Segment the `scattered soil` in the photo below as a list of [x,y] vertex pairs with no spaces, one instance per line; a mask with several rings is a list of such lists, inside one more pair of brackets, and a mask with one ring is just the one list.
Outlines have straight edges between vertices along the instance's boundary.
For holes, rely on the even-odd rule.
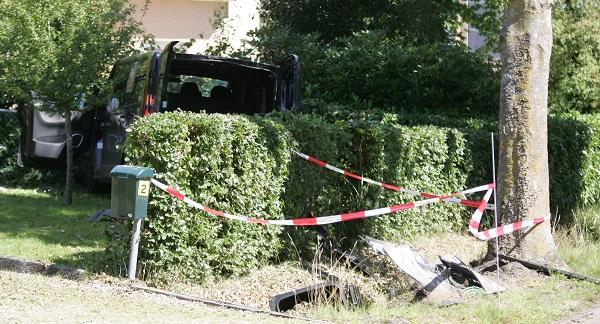
[[169,290],[186,294],[195,295],[203,298],[212,299],[268,310],[271,297],[292,290],[304,287],[322,282],[323,280],[307,271],[293,266],[289,264],[265,267],[261,269],[253,271],[245,277],[235,278],[223,281],[211,282],[201,285],[173,284],[166,287]]
[[[371,275],[367,277],[351,269],[340,260],[323,255],[321,263],[314,261],[301,267],[297,264],[286,264],[266,267],[253,271],[245,277],[209,282],[202,285],[196,285],[172,283],[162,288],[181,293],[199,296],[199,297],[235,303],[251,307],[268,310],[270,306],[270,301],[273,296],[297,289],[320,283],[327,280],[335,280],[345,284],[351,284],[358,288],[365,303],[372,303],[391,298],[401,302],[407,302],[411,301],[417,288],[412,280],[402,273],[393,262],[386,257],[375,253],[369,248],[356,248],[351,252],[358,257]],[[485,254],[486,243],[468,236],[449,233],[442,234],[434,240],[424,238],[408,245],[417,249],[432,263],[439,263],[438,255],[450,254],[456,255],[466,263],[480,258]],[[302,310],[308,309],[311,304],[304,304],[296,307],[293,314],[303,314]]]
[[333,280],[345,284],[351,284],[357,287],[366,303],[373,302],[382,296],[377,284],[352,270],[346,268],[340,264],[329,266],[325,264],[319,265],[318,270],[302,269],[298,265],[286,264],[274,266],[269,266],[252,272],[245,277],[229,279],[224,281],[207,283],[202,285],[172,284],[164,288],[176,292],[198,296],[204,298],[229,302],[266,310],[270,310],[270,301],[273,296],[309,286],[318,284],[328,280]]

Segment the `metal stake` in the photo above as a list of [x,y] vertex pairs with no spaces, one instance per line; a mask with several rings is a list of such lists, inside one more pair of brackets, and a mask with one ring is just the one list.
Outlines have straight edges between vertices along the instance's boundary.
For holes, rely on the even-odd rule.
[[[495,185],[493,190],[494,198],[494,224],[495,228],[498,228],[498,217],[497,206],[498,202],[497,197],[496,169],[495,156],[494,134],[492,131],[491,136],[491,147],[492,161],[493,181]],[[499,250],[499,238],[500,237],[496,236],[495,241],[496,256],[497,278],[497,282],[498,288],[500,285],[500,273]],[[497,292],[498,311],[499,321],[500,319],[500,291]]]
[[140,237],[142,219],[135,219],[133,224],[133,228],[130,246],[129,260],[128,273],[128,279],[133,280],[136,276],[136,272],[138,252]]

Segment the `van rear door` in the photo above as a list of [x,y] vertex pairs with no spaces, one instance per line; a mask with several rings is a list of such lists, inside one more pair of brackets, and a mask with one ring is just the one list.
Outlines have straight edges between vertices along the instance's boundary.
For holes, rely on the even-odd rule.
[[279,64],[281,68],[281,75],[278,90],[280,105],[280,110],[284,111],[287,110],[300,110],[301,106],[300,69],[300,63],[297,55],[290,55]]

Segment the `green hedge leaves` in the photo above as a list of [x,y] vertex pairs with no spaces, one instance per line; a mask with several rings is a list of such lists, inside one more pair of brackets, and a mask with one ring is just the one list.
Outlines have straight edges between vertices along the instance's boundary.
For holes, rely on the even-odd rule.
[[[494,120],[462,119],[414,114],[397,115],[375,111],[361,111],[358,116],[329,109],[322,115],[298,115],[290,113],[273,113],[264,117],[195,114],[180,112],[157,114],[139,120],[130,131],[126,149],[129,164],[155,167],[158,179],[178,188],[200,203],[215,209],[237,214],[261,217],[290,218],[321,216],[382,207],[420,199],[356,181],[312,165],[290,153],[295,149],[364,176],[413,189],[438,193],[448,193],[491,182],[490,132],[498,129]],[[141,258],[146,278],[158,276],[162,280],[175,276],[200,281],[211,276],[238,275],[276,259],[294,259],[313,248],[316,242],[315,232],[308,228],[267,226],[243,223],[219,218],[191,208],[154,187],[149,210],[149,221],[143,232]],[[598,203],[600,168],[600,116],[571,114],[549,117],[549,142],[552,204],[564,217],[577,205]],[[455,204],[435,204],[430,206],[390,215],[326,226],[329,235],[345,246],[352,246],[358,235],[371,235],[382,238],[395,239],[436,231],[464,230],[473,210]],[[116,258],[124,259],[124,240],[110,248]]]
[[[279,198],[283,193],[284,183],[287,173],[291,140],[280,127],[266,120],[251,119],[240,116],[177,113],[157,114],[139,120],[128,136],[127,152],[129,163],[153,167],[159,172],[158,179],[180,189],[193,199],[212,208],[248,215],[270,215],[280,219],[283,214],[283,205]],[[166,278],[174,276],[197,280],[213,275],[236,275],[265,263],[277,255],[281,244],[278,236],[282,228],[250,225],[217,218],[189,208],[154,188],[149,210],[150,221],[143,233],[141,258],[147,275],[159,274]]]
[[[367,121],[330,123],[318,116],[275,113],[265,117],[195,114],[176,112],[154,115],[139,120],[129,133],[126,150],[129,164],[153,167],[159,172],[158,179],[179,188],[193,199],[212,208],[238,214],[294,218],[328,215],[387,206],[417,199],[347,179],[340,175],[314,166],[291,154],[292,147],[369,177],[433,192],[450,192],[463,188],[472,165],[464,134],[454,129],[428,127],[411,127]],[[311,251],[316,235],[309,229],[255,225],[220,219],[189,207],[154,188],[149,209],[149,221],[142,238],[141,258],[145,276],[163,280],[175,276],[192,280],[201,280],[207,277],[240,274],[276,258],[296,258],[297,252]],[[330,234],[347,245],[358,235],[367,234],[390,238],[400,235],[413,235],[430,231],[459,229],[467,215],[463,207],[446,204],[366,220],[328,226]],[[123,263],[126,238],[109,246],[117,262]]]

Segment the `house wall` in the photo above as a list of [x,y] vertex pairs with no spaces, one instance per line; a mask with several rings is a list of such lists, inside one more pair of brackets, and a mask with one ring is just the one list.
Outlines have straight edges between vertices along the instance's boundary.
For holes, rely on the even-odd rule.
[[153,35],[159,46],[163,47],[171,41],[175,40],[186,42],[192,38],[196,40],[195,44],[187,51],[191,53],[202,53],[206,47],[215,37],[217,32],[213,26],[216,12],[227,21],[231,43],[236,47],[241,44],[241,40],[247,32],[258,26],[258,0],[151,0],[146,6],[146,0],[129,0],[136,8],[136,16],[141,22],[146,32]]

